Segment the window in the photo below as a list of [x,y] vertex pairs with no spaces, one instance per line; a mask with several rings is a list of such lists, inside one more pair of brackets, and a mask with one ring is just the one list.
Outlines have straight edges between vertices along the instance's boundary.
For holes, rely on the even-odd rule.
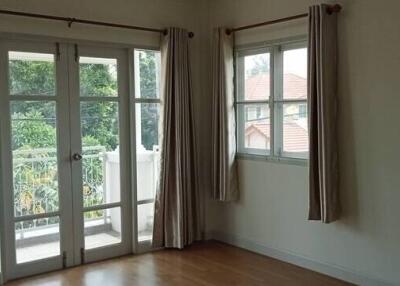
[[159,127],[160,107],[161,103],[160,96],[160,52],[148,50],[135,50],[134,54],[135,66],[135,87],[136,141],[137,187],[137,193],[138,241],[143,242],[152,240],[154,208],[154,203],[157,183],[159,178],[160,150],[159,146],[161,129]]
[[299,118],[307,118],[307,104],[300,104],[299,107]]
[[236,52],[236,99],[238,152],[245,154],[263,155],[278,158],[289,158],[306,159],[308,155],[308,129],[307,106],[307,51],[305,41],[285,44],[277,44],[255,49],[254,48],[240,49]]

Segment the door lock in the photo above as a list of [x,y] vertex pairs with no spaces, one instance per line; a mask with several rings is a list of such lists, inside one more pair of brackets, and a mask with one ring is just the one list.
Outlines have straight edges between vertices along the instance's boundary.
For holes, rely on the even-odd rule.
[[82,155],[78,153],[76,153],[72,155],[72,159],[75,161],[79,161],[82,160]]

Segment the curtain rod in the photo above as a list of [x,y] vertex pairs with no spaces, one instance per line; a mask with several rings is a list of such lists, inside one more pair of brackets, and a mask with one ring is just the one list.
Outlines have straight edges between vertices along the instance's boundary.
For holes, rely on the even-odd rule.
[[[59,21],[63,21],[67,22],[69,28],[74,23],[78,23],[94,25],[101,26],[113,27],[127,29],[144,31],[151,32],[161,33],[165,35],[169,34],[167,29],[161,29],[151,28],[136,26],[120,24],[105,22],[88,20],[68,17],[54,16],[50,15],[38,14],[22,12],[7,10],[0,10],[0,14],[28,17],[35,18],[45,19]],[[189,31],[188,34],[189,38],[194,38],[194,33]]]
[[[283,22],[294,20],[296,19],[308,17],[308,13],[303,13],[305,14],[300,14],[283,18],[278,19],[264,22],[245,26],[229,29],[226,30],[226,34],[229,35],[235,32],[248,29],[264,26]],[[340,12],[342,8],[340,4],[337,4],[329,6],[328,5],[327,10],[328,14],[336,13]]]

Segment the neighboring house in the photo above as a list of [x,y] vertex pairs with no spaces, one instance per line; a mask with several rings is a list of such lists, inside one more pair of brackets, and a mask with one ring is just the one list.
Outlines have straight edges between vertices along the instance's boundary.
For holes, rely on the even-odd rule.
[[[284,116],[283,137],[283,143],[284,151],[289,152],[303,152],[308,150],[308,135],[307,112],[307,104],[285,104],[283,112]],[[270,149],[270,134],[269,107],[265,105],[246,106],[245,146],[249,148]],[[270,87],[269,74],[265,73],[255,75],[247,78],[245,84],[245,90],[246,100],[264,100],[270,96]],[[284,84],[283,99],[307,99],[307,83],[306,79],[297,75],[288,73],[284,75]]]

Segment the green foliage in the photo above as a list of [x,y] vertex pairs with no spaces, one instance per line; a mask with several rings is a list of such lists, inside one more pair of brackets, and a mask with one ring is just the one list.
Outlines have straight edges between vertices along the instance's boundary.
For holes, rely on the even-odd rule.
[[16,215],[28,215],[54,211],[58,211],[58,182],[57,177],[56,154],[54,149],[35,149],[35,152],[29,147],[25,146],[14,152],[13,160],[14,180],[14,203]]
[[[118,107],[117,103],[109,102],[85,102],[81,104],[81,132],[84,137],[88,137],[95,138],[99,144],[106,147],[107,151],[115,150],[118,145]],[[89,146],[88,144],[83,146]]]
[[146,150],[152,150],[154,145],[158,145],[158,133],[159,113],[159,109],[158,104],[141,104],[141,116],[142,122],[141,120],[142,135],[141,133],[142,139],[142,143]]
[[116,70],[113,70],[117,67],[115,66],[99,64],[84,64],[80,63],[80,92],[81,96],[118,96],[117,87]]
[[[57,144],[55,103],[50,101],[30,102],[25,101],[12,104],[12,145],[14,164],[14,195],[16,215],[35,214],[57,210],[59,205],[58,190],[57,157],[56,150]],[[84,155],[88,156],[99,154],[99,149],[89,150],[91,146],[103,146],[105,151],[115,150],[118,145],[118,104],[114,102],[81,102],[81,127]],[[12,94],[37,95],[55,95],[55,78],[54,63],[43,61],[31,61],[11,60],[10,65],[10,88]],[[80,92],[82,96],[118,96],[117,80],[115,67],[109,65],[93,64],[80,64]],[[102,186],[104,180],[103,175],[103,163],[101,155],[93,158],[82,160],[83,174],[83,193],[85,206],[103,203],[104,197]],[[156,52],[140,52],[140,85],[143,98],[157,98],[156,67]],[[141,104],[142,126],[142,141],[147,150],[158,144],[158,104]],[[86,218],[96,218],[102,216],[102,211],[84,214]],[[40,220],[36,224],[56,223],[54,221]],[[33,221],[24,223],[24,228],[33,225]]]
[[157,98],[156,67],[156,53],[149,51],[140,51],[139,54],[139,60],[140,66],[139,64],[140,74],[140,84],[141,98]]
[[34,111],[29,111],[25,113],[14,113],[13,117],[18,118],[13,120],[12,121],[12,128],[13,132],[12,137],[12,149],[15,150],[21,148],[25,149],[30,148],[35,148],[56,147],[56,129],[45,121],[43,116],[40,112]]
[[[140,67],[139,65],[140,73],[140,89],[142,98],[157,98],[156,65],[156,52],[145,51],[147,52],[140,52],[139,57]],[[148,150],[152,150],[154,145],[158,145],[158,133],[159,113],[158,104],[141,104],[141,115],[142,143],[144,147]]]
[[9,62],[10,68],[9,67],[10,75],[10,88],[11,94],[30,95],[55,95],[55,79],[54,64],[50,62],[40,61],[32,61],[12,60]]

